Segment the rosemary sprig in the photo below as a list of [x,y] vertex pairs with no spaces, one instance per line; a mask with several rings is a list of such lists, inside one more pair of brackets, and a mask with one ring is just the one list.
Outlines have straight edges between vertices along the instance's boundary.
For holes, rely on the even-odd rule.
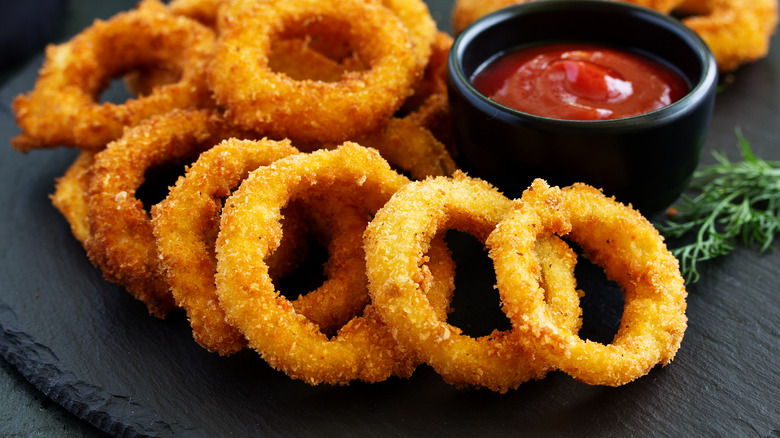
[[700,191],[695,197],[683,195],[681,203],[675,207],[666,223],[658,227],[667,238],[678,238],[695,232],[695,241],[671,250],[680,261],[682,273],[689,284],[698,281],[700,277],[697,266],[701,262],[732,253],[739,241],[748,248],[758,245],[760,251],[764,252],[771,248],[774,237],[780,228],[780,162],[762,160],[754,155],[748,141],[737,127],[736,132],[742,157],[742,161],[732,162],[724,155],[717,152],[712,153],[718,163],[701,169],[694,174],[691,187]]

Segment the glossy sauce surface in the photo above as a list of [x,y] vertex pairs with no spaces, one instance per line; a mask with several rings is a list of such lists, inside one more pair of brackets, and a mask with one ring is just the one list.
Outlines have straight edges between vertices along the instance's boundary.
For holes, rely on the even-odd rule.
[[500,56],[479,70],[472,79],[473,86],[484,95],[503,105],[523,112],[551,118],[575,120],[594,120],[622,118],[649,112],[666,106],[680,99],[690,90],[690,86],[682,76],[671,68],[646,56],[624,50],[590,44],[551,44],[520,49]]

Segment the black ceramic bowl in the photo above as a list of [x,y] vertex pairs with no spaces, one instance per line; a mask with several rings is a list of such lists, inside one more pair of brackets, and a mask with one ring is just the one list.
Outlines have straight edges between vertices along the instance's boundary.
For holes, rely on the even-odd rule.
[[[448,67],[449,96],[456,146],[455,155],[459,165],[471,175],[488,180],[510,197],[518,197],[534,178],[541,177],[556,185],[584,182],[602,189],[622,202],[632,204],[647,216],[658,213],[675,201],[686,187],[698,163],[710,123],[717,82],[717,68],[711,52],[701,39],[677,20],[631,4],[594,0],[539,0],[505,8],[477,20],[457,36],[449,54]],[[661,109],[635,116],[611,120],[581,121],[546,118],[517,111],[490,100],[473,87],[471,80],[476,71],[496,55],[523,46],[553,42],[589,42],[620,46],[649,55],[675,67],[690,83],[691,91],[681,99]]]

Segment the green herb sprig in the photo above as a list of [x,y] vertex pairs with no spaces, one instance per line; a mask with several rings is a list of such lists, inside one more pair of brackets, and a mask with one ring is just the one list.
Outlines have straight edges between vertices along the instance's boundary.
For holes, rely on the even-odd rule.
[[658,227],[667,238],[679,238],[695,231],[695,241],[671,250],[680,261],[682,273],[689,285],[699,280],[698,263],[731,253],[740,240],[745,247],[759,246],[761,253],[769,250],[780,227],[780,162],[762,160],[753,154],[749,142],[737,127],[736,133],[743,161],[732,162],[723,154],[714,151],[713,155],[717,162],[698,171],[693,176],[691,187],[700,191],[696,197],[683,196],[680,204],[671,209],[672,213],[666,223]]

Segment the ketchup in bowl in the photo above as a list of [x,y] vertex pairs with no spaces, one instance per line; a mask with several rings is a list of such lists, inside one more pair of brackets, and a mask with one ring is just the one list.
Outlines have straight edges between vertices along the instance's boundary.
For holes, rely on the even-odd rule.
[[597,120],[623,118],[645,113],[667,106],[685,96],[690,89],[688,82],[673,69],[648,57],[632,52],[599,45],[578,43],[568,44],[559,43],[528,47],[506,53],[488,62],[474,74],[471,80],[474,87],[484,95],[504,106],[527,113],[550,118],[573,120]]

